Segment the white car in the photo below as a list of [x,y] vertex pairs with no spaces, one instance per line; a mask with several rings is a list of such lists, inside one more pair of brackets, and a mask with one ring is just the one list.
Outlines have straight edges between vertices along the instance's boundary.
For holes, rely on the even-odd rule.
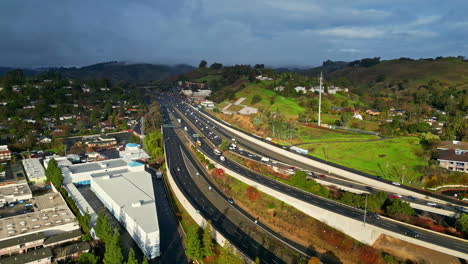
[[437,204],[433,202],[427,202],[426,204],[430,206],[436,206]]
[[393,185],[400,186],[401,184],[397,182],[392,182]]

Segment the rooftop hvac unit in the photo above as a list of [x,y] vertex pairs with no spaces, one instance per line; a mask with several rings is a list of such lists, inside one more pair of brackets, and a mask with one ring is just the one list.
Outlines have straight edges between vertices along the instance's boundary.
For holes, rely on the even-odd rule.
[[137,201],[137,202],[132,203],[132,207],[139,207],[143,204],[142,203],[141,201]]

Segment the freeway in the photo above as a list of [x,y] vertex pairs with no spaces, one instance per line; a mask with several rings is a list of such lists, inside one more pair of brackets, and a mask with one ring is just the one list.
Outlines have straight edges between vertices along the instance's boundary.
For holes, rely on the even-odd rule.
[[181,146],[184,151],[187,151],[176,135],[173,128],[165,127],[163,131],[165,139],[164,141],[168,164],[172,176],[184,195],[205,219],[211,220],[212,226],[234,245],[237,248],[251,259],[258,257],[262,263],[275,263],[279,264],[285,262],[276,256],[245,233],[238,227],[225,217],[223,213],[217,210],[215,206],[209,201],[192,181],[183,160],[181,153]]
[[[243,168],[236,163],[226,158],[223,162],[215,153],[212,147],[211,149],[206,139],[200,138],[202,145],[200,149],[204,154],[214,160],[216,160],[225,167],[260,184],[310,204],[349,218],[360,220],[364,220],[364,211],[330,200],[303,191],[294,187],[275,181],[270,178]],[[450,237],[427,230],[424,230],[401,223],[383,218],[379,219],[374,218],[367,214],[367,219],[366,223],[386,230],[411,237],[415,239],[423,241],[460,252],[465,256],[468,252],[468,241]],[[177,105],[169,100],[161,100],[161,104],[170,108]],[[178,115],[173,109],[170,109],[173,115]],[[192,135],[196,131],[191,131],[187,128]]]
[[[223,138],[231,140],[233,137],[228,135],[217,126],[205,120],[195,111],[181,103],[177,103],[176,105],[179,111],[175,110],[174,113],[181,112],[184,114],[185,119],[188,119],[215,147],[221,144]],[[344,186],[351,189],[359,191],[361,193],[376,193],[377,190],[367,185],[360,184],[350,180],[330,175],[322,170],[309,166],[309,170],[308,170],[301,166],[302,170],[311,172],[313,176],[312,177],[318,178],[320,174],[319,180],[340,186]],[[258,153],[258,149],[253,148],[252,145],[247,143],[241,139],[236,139],[236,145],[242,146],[245,149],[239,148],[234,148],[230,150],[249,159],[268,164],[272,166],[272,162],[277,163],[273,166],[280,167],[282,166],[288,168],[288,164],[283,163],[281,160],[274,161],[278,156],[272,157],[271,152],[265,155],[263,147],[261,153]],[[437,203],[431,202],[408,195],[406,196],[390,193],[392,197],[397,197],[408,202],[412,205],[415,204],[422,205],[425,210],[430,212],[441,213],[441,211],[436,209],[443,209],[442,214],[452,216],[456,214],[457,210],[451,205]],[[269,161],[262,161],[262,157],[267,157]],[[293,167],[295,171],[300,168]],[[251,152],[244,150],[248,148]],[[179,114],[178,118],[183,118]]]

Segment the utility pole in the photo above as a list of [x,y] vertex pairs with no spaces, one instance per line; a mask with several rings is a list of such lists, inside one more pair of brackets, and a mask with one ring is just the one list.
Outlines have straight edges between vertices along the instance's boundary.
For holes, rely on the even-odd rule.
[[139,158],[141,158],[141,150],[144,149],[144,116],[142,116],[141,119],[140,124],[141,122],[140,128],[141,126],[141,131],[140,144],[141,146],[139,152]]
[[321,102],[322,86],[322,73],[321,71],[320,78],[319,95],[319,103],[318,120],[318,126],[321,126]]

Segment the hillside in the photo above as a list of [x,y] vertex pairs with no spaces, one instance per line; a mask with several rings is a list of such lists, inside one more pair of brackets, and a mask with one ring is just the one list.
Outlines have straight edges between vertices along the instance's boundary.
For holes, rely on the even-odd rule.
[[[106,62],[77,68],[77,67],[66,68],[62,67],[58,68],[45,68],[31,70],[27,69],[22,70],[27,75],[33,75],[43,72],[47,70],[59,72],[63,77],[75,79],[102,79],[104,78],[117,81],[122,80],[139,83],[146,83],[151,81],[165,79],[175,75],[192,71],[194,68],[191,66],[183,64],[179,65],[147,64],[143,63],[137,64],[129,64],[122,62]],[[7,72],[12,70],[15,68],[3,67],[0,70],[0,77]]]
[[395,80],[408,80],[410,84],[420,84],[435,80],[452,84],[463,84],[468,83],[468,62],[462,60],[454,59],[422,60],[409,60],[402,59],[398,60],[392,60],[380,62],[379,64],[369,67],[347,67],[331,72],[326,77],[332,79],[346,78],[357,86],[372,83]]

